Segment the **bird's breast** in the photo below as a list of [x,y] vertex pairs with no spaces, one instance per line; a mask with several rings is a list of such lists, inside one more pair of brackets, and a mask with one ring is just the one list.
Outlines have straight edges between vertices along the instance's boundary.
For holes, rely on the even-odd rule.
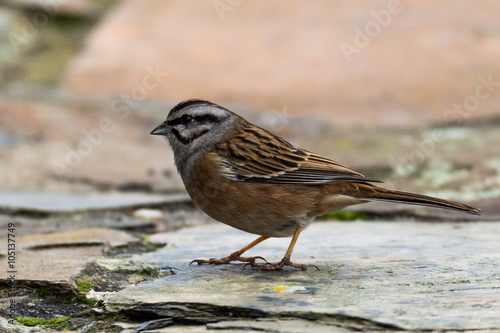
[[314,207],[319,192],[317,188],[308,186],[266,184],[253,182],[233,181],[226,177],[220,172],[221,162],[216,154],[205,154],[194,166],[193,181],[186,185],[187,190],[196,205],[213,218],[236,228],[252,233],[270,237],[291,236],[298,224],[307,224],[310,219],[310,212]]

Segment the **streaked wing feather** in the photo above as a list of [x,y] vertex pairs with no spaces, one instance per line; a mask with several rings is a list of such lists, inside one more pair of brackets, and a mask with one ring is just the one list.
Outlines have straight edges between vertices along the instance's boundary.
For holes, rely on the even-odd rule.
[[224,142],[218,145],[215,151],[223,161],[225,173],[231,180],[276,184],[295,184],[310,185],[352,182],[381,182],[378,180],[366,178],[361,174],[345,166],[321,156],[299,148],[295,147],[286,141],[256,126],[250,124],[228,142]]

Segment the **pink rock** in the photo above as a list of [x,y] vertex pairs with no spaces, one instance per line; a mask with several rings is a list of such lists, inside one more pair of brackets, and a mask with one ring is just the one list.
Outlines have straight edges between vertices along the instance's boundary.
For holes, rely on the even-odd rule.
[[[128,0],[117,6],[89,37],[86,47],[68,69],[64,85],[67,89],[83,93],[119,95],[128,93],[135,102],[149,98],[176,101],[195,97],[208,99],[221,104],[238,104],[290,114],[323,115],[338,123],[359,124],[415,125],[427,121],[459,121],[495,113],[500,99],[500,76],[490,78],[493,73],[500,73],[500,40],[496,29],[500,2],[464,2],[428,0],[410,3],[394,1],[348,2],[317,1],[312,4],[296,0],[252,1],[218,0],[187,2],[182,1]],[[482,80],[496,82],[490,90],[482,86]],[[454,104],[471,109],[464,112],[453,111]],[[479,89],[483,97],[476,96]]]

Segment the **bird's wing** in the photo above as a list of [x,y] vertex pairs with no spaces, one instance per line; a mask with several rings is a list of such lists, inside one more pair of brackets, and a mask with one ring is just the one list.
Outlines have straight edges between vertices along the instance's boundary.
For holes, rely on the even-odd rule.
[[216,147],[215,152],[222,162],[222,173],[231,180],[275,184],[295,184],[310,185],[355,182],[381,182],[378,180],[370,179],[357,172],[329,159],[305,150],[295,147],[286,141],[273,134],[255,126],[251,126],[229,140],[221,143]]

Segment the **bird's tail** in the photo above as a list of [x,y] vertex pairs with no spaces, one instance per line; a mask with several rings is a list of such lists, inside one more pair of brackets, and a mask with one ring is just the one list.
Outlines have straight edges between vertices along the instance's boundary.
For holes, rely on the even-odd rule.
[[433,207],[466,212],[470,214],[479,215],[481,214],[481,210],[458,202],[450,201],[433,197],[417,194],[393,190],[389,190],[371,185],[366,185],[358,184],[359,190],[357,198],[373,201],[382,201],[399,203]]

